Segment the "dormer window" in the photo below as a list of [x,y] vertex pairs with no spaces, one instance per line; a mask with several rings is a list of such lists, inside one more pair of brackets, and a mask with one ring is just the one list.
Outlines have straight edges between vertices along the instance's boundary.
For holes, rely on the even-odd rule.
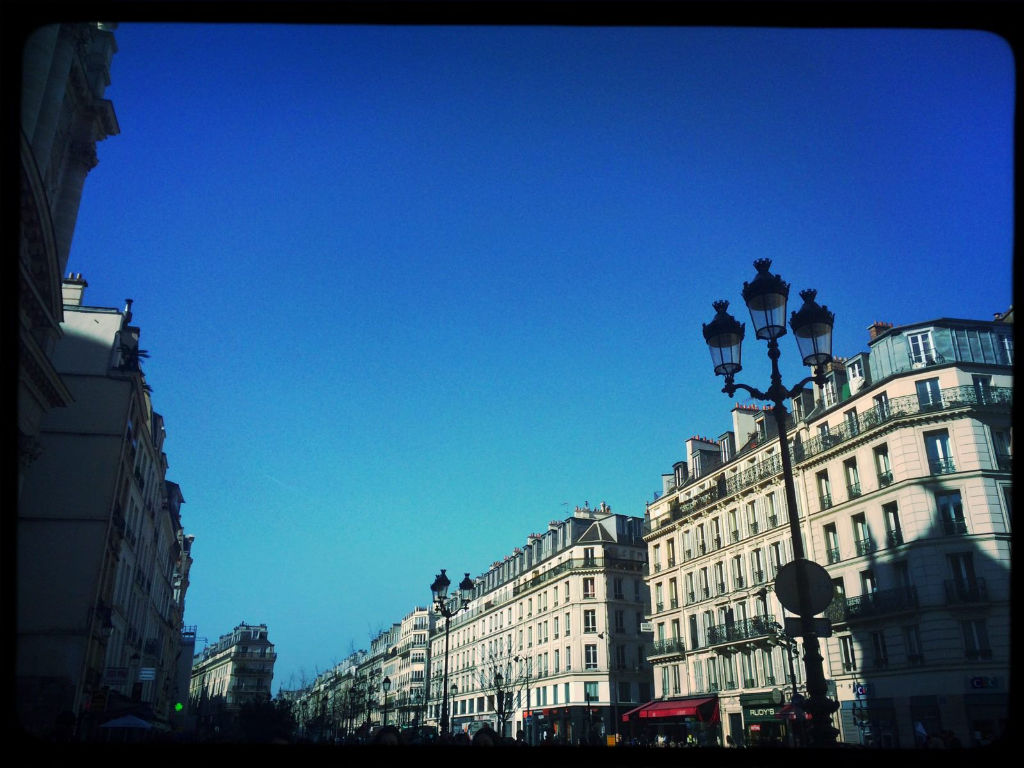
[[927,365],[934,364],[935,360],[935,354],[930,331],[920,333],[908,334],[907,339],[910,351],[911,363],[914,365]]
[[863,362],[859,359],[851,361],[847,367],[847,374],[850,379],[856,379],[865,377],[864,376]]

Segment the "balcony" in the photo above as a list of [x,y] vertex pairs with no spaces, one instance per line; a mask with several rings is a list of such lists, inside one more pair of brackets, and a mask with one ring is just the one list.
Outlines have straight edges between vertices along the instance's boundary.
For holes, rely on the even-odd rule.
[[766,578],[766,573],[762,570],[755,570],[752,575],[754,584],[761,584],[765,582]]
[[744,678],[743,683],[744,688],[748,689],[757,687],[757,682],[755,678]]
[[684,641],[680,638],[669,638],[667,639],[660,639],[652,641],[652,649],[648,657],[678,654],[680,655],[685,653]]
[[669,605],[670,609],[675,609],[679,607],[679,603],[678,598],[671,598],[670,601]]
[[778,526],[779,522],[777,515],[769,515],[768,518],[768,523],[769,527],[774,528]]
[[722,549],[722,541],[720,536],[715,536],[713,540],[713,546],[715,550]]
[[917,395],[909,395],[890,399],[859,415],[856,422],[848,422],[837,427],[826,436],[819,436],[793,448],[794,460],[799,462],[823,452],[881,424],[927,412],[968,407],[1010,407],[1012,403],[1012,387],[994,387],[980,394],[972,385],[942,389],[938,399],[922,404]]
[[687,548],[684,552],[684,558],[687,560],[692,559],[693,555],[692,554],[692,550]]
[[661,571],[662,570],[662,566],[660,562],[656,562],[654,565],[654,570],[656,573]]
[[827,547],[826,550],[826,556],[828,564],[834,564],[839,562],[841,558],[840,551],[838,547]]
[[707,553],[707,548],[706,543],[702,542],[697,545],[698,553],[702,555]]
[[952,458],[943,458],[939,459],[929,459],[929,466],[930,474],[935,475],[947,474],[955,472],[956,470],[954,462]]
[[667,561],[667,567],[670,568],[674,567],[676,565],[676,561],[674,557],[669,557]]
[[755,617],[736,622],[710,626],[707,630],[707,645],[711,646],[766,637],[772,634],[771,627],[775,619],[769,615],[760,615]]
[[858,482],[847,485],[848,497],[850,499],[854,499],[862,495],[860,483]]
[[831,494],[827,493],[819,494],[819,499],[820,509],[823,510],[829,509],[833,504]]
[[855,542],[855,548],[858,556],[861,556],[869,554],[875,550],[875,546],[870,537],[866,537]]
[[740,534],[739,530],[732,530],[730,534],[732,542],[738,542],[740,539]]
[[954,605],[975,604],[988,601],[987,587],[984,578],[976,578],[972,581],[954,580],[945,580],[944,585],[947,605]]
[[664,603],[660,601],[656,603],[656,607],[655,608],[656,612],[662,612],[664,609]]
[[702,587],[701,589],[702,599],[709,599],[710,597],[710,589],[707,587]]
[[943,528],[944,534],[948,536],[955,535],[966,535],[968,531],[967,530],[966,521],[962,518],[956,518],[952,519],[947,519],[943,520]]
[[748,527],[751,534],[756,534],[759,530],[759,525],[757,521],[749,521]]
[[744,586],[744,580],[743,576],[737,576],[734,580],[736,590],[737,589],[742,589]]
[[717,590],[717,595],[724,595],[727,591],[725,582],[719,582],[716,584]]
[[696,602],[696,597],[694,592],[691,591],[687,593],[687,603],[690,604]]
[[915,587],[906,587],[887,590],[880,590],[861,596],[835,600],[826,608],[825,615],[834,621],[855,621],[861,619],[869,619],[889,614],[913,611],[918,608],[918,598]]
[[893,473],[890,471],[885,471],[877,474],[878,483],[880,488],[885,487],[893,483]]

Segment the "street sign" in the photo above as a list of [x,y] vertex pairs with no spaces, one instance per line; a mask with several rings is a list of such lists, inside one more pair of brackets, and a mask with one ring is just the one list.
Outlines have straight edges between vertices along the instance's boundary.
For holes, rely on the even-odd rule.
[[650,622],[642,622],[640,625],[640,632],[653,632],[653,624]]
[[783,606],[794,613],[801,615],[798,585],[802,579],[807,586],[810,616],[822,612],[832,601],[834,590],[829,574],[820,564],[804,558],[794,560],[779,569],[774,584],[776,595]]
[[[785,617],[785,634],[790,637],[803,637],[802,619],[795,617]],[[812,622],[815,634],[821,638],[832,637],[832,632],[831,621],[826,618],[813,618]]]

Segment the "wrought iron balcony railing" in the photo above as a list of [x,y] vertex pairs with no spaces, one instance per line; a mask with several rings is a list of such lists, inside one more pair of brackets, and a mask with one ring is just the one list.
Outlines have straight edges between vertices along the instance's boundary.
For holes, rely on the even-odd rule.
[[[939,399],[925,404],[915,395],[893,398],[857,416],[857,420],[838,425],[825,436],[820,435],[802,443],[795,443],[791,450],[792,462],[800,463],[885,423],[936,410],[948,410],[968,407],[1005,408],[1012,406],[1012,387],[993,387],[981,396],[972,385],[941,389]],[[700,494],[673,508],[670,513],[659,518],[647,527],[646,532],[672,523],[694,512],[735,494],[749,486],[782,473],[781,460],[777,454],[766,459]],[[879,474],[879,484],[884,485],[892,482],[891,471]],[[756,524],[750,524],[751,533],[757,533]]]
[[929,470],[932,475],[952,473],[956,471],[954,460],[951,458],[943,458],[939,459],[929,459]]
[[830,547],[826,549],[826,555],[828,564],[833,564],[839,562],[841,558],[840,555],[840,551],[838,547]]
[[972,604],[989,601],[985,578],[976,578],[970,581],[964,580],[946,580],[944,584],[947,604]]
[[866,537],[855,542],[856,551],[858,555],[865,555],[869,554],[875,550],[875,546],[874,543],[870,537]]
[[768,636],[773,633],[774,616],[768,615],[759,615],[742,621],[710,626],[707,630],[707,644],[710,646]]
[[893,483],[893,473],[890,471],[885,471],[877,474],[877,476],[879,487],[885,487]]
[[851,500],[860,496],[861,496],[861,487],[859,482],[853,483],[847,485],[848,496]]
[[829,508],[833,505],[831,494],[825,494],[819,495],[820,509],[825,510]]
[[905,543],[901,529],[886,532],[886,541],[889,547],[899,546]]
[[672,654],[681,654],[685,653],[684,641],[680,638],[668,638],[666,639],[657,639],[652,642],[652,649],[648,656],[656,656]]
[[916,588],[910,587],[876,591],[862,596],[835,599],[826,609],[825,616],[835,622],[853,621],[866,618],[871,618],[888,614],[906,612],[916,610],[919,604]]
[[945,535],[963,535],[967,534],[967,530],[966,521],[962,518],[947,519],[949,518],[943,520],[943,529]]

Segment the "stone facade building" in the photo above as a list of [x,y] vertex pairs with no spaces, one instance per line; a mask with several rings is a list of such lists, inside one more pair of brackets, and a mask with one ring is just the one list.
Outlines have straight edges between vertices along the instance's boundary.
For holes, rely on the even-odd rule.
[[[790,439],[801,533],[808,558],[827,568],[835,595],[824,615],[831,623],[831,636],[821,642],[830,695],[841,706],[832,719],[845,742],[891,747],[913,747],[923,734],[952,733],[965,745],[989,743],[1007,728],[1009,684],[1009,577],[1012,522],[1011,431],[1013,336],[1010,311],[990,322],[945,318],[897,327],[879,322],[869,327],[868,351],[829,364],[825,386],[808,389],[792,401]],[[629,715],[632,727],[678,738],[694,733],[709,741],[730,736],[738,742],[800,738],[800,711],[792,709],[792,690],[805,694],[802,661],[783,630],[786,618],[773,590],[776,572],[793,557],[775,420],[761,408],[735,406],[732,429],[715,439],[696,436],[687,441],[687,457],[663,478],[663,495],[648,507],[649,585],[653,596],[655,702]]]

